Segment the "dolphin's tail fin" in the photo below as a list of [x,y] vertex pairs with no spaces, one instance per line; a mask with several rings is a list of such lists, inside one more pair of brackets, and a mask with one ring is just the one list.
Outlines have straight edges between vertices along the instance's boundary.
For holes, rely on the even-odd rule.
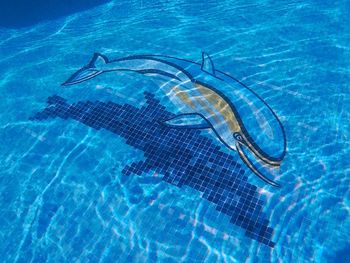
[[90,68],[94,68],[102,70],[108,62],[108,58],[104,55],[100,53],[94,53],[90,61],[86,67]]
[[108,58],[105,56],[99,53],[94,53],[93,57],[92,58],[88,64],[77,71],[68,78],[62,85],[63,86],[67,86],[77,84],[85,81],[95,77],[96,76],[104,72],[105,67],[106,69],[106,65],[108,62]]

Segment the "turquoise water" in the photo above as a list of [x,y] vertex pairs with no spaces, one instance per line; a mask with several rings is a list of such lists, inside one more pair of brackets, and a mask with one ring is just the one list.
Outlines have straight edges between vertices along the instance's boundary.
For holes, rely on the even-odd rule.
[[[53,20],[44,20],[26,27],[0,28],[1,116],[0,157],[1,163],[0,258],[2,262],[228,262],[349,262],[350,247],[349,192],[350,179],[349,136],[349,108],[350,34],[349,3],[345,1],[326,3],[322,1],[277,2],[267,1],[233,1],[204,3],[197,1],[148,1],[124,2],[112,1],[83,11],[67,14]],[[288,143],[287,153],[277,178],[283,187],[277,189],[267,185],[247,170],[249,181],[260,188],[259,192],[265,203],[263,209],[274,231],[272,240],[277,244],[271,248],[247,237],[242,229],[230,223],[230,218],[216,210],[212,203],[201,197],[199,192],[189,187],[180,188],[153,178],[161,176],[153,173],[125,176],[120,173],[125,165],[144,158],[143,152],[126,144],[124,139],[105,130],[96,130],[71,120],[54,119],[34,122],[28,119],[46,107],[47,98],[56,94],[71,101],[112,101],[119,104],[129,104],[138,107],[146,102],[143,93],[155,86],[148,79],[128,74],[121,78],[111,77],[91,80],[84,85],[68,88],[60,86],[69,76],[88,62],[95,51],[115,58],[138,54],[159,54],[188,59],[200,63],[202,50],[211,55],[216,68],[235,77],[247,85],[263,98],[277,114],[284,126]]]

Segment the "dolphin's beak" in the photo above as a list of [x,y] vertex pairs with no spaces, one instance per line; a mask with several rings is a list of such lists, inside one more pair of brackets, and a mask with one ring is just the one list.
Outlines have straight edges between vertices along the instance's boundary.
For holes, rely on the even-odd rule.
[[[259,161],[254,154],[250,151],[248,147],[246,146],[241,142],[236,142],[236,147],[240,157],[247,166],[260,178],[267,183],[275,187],[280,187],[280,185],[272,180],[268,178],[261,172],[259,170],[255,164],[253,164],[257,162],[262,163],[262,161]],[[264,162],[263,166],[268,166],[268,164]]]

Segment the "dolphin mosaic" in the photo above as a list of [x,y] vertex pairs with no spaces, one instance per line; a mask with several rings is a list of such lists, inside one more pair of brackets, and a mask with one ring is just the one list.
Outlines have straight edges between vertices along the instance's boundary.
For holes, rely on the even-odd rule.
[[91,79],[105,73],[113,73],[128,72],[142,74],[146,76],[151,76],[181,113],[174,117],[164,120],[162,124],[175,128],[211,129],[222,143],[231,150],[237,151],[243,162],[249,167],[251,171],[264,181],[276,187],[281,185],[269,178],[274,170],[279,168],[286,154],[286,136],[280,120],[266,102],[251,89],[235,78],[215,68],[212,60],[209,55],[203,52],[201,64],[189,60],[159,55],[135,55],[112,60],[101,54],[95,53],[89,63],[77,71],[62,85],[66,86],[78,84]]
[[[180,189],[186,187],[192,188],[221,214],[228,216],[231,223],[245,230],[246,236],[272,248],[275,246],[273,229],[270,225],[269,216],[264,212],[266,203],[260,189],[248,181],[246,170],[240,163],[238,156],[233,155],[219,147],[214,139],[206,136],[198,129],[174,129],[162,124],[162,120],[173,118],[175,114],[167,110],[152,93],[144,92],[145,102],[142,106],[137,107],[130,104],[118,104],[111,101],[78,101],[71,103],[64,98],[55,95],[47,98],[47,107],[33,115],[29,120],[36,121],[42,121],[54,119],[59,119],[70,122],[75,121],[97,130],[107,131],[124,139],[126,144],[142,152],[143,157],[128,161],[121,169],[122,176],[119,180],[125,180],[127,176],[137,175],[145,177],[143,183],[160,182],[168,183]],[[151,192],[143,197],[146,202],[155,198]],[[224,232],[232,235],[231,228],[222,228]],[[180,215],[172,214],[175,218]]]

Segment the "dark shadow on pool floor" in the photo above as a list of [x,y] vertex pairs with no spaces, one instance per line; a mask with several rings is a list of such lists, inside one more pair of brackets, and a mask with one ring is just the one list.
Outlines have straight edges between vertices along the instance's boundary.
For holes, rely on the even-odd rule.
[[111,0],[0,0],[0,27],[15,28],[30,26],[43,21],[52,20],[78,12],[109,2]]
[[165,120],[175,116],[175,114],[168,112],[152,94],[145,92],[146,103],[140,109],[129,104],[117,104],[110,101],[106,102],[96,101],[82,101],[72,104],[67,103],[65,99],[58,96],[48,97],[48,107],[34,115],[30,120],[41,121],[52,118],[73,119],[97,130],[104,129],[125,138],[125,143],[144,152],[144,160],[126,165],[121,171],[124,176],[130,176],[156,173],[160,175],[161,180],[180,188],[186,186],[201,192],[202,197],[212,203],[218,211],[230,217],[230,222],[244,229],[247,236],[273,248],[276,243],[272,241],[273,229],[269,226],[269,219],[263,211],[264,202],[258,192],[258,188],[249,182],[244,170],[238,162],[238,158],[221,151],[214,141],[202,135],[200,130],[188,129],[174,129],[161,124]]

